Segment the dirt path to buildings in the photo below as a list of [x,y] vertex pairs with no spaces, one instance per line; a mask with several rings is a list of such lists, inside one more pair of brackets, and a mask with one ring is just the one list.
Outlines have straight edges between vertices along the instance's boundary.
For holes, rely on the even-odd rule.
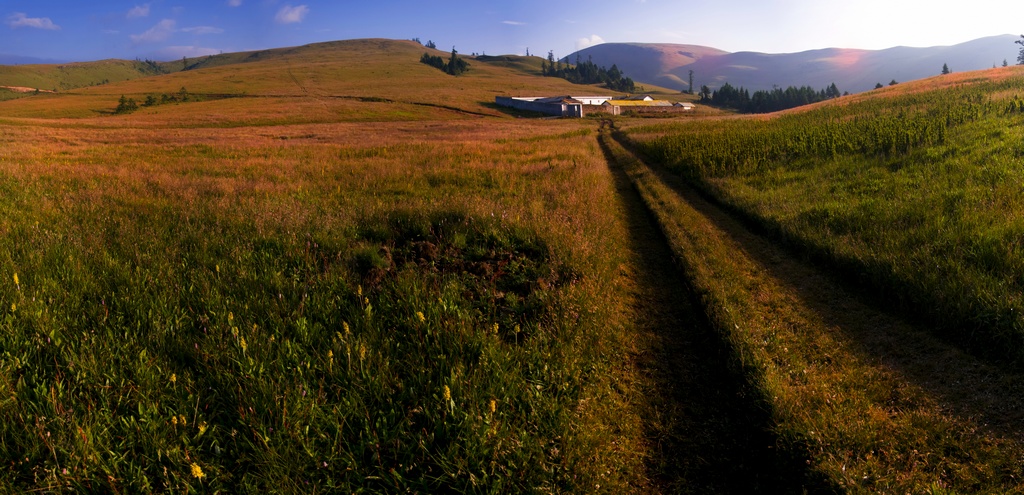
[[[656,166],[641,163],[645,169],[706,218],[739,248],[736,256],[744,256],[755,262],[759,275],[784,288],[787,296],[770,302],[777,305],[780,299],[797,307],[797,311],[825,324],[831,337],[860,360],[901,384],[924,393],[939,413],[977,426],[977,436],[1015,443],[1024,441],[1024,374],[980,359],[936,338],[921,328],[879,309],[821,269],[807,264],[799,257],[755,233],[694,190],[679,178]],[[683,350],[695,339],[713,340],[699,332],[691,335],[677,333],[681,327],[670,320],[653,319],[649,323],[653,332],[664,336],[663,362],[675,354],[671,373],[662,369],[661,379],[681,401],[706,401],[694,417],[682,417],[677,424],[679,434],[689,434],[689,428],[705,428],[702,422],[723,413],[723,409],[747,407],[747,411],[724,421],[747,421],[759,425],[753,431],[771,426],[730,392],[732,403],[716,398],[713,391],[719,384],[703,389],[693,384],[725,371],[716,362],[721,360],[721,344],[711,344],[714,352],[704,349]],[[743,462],[756,467],[758,456],[773,455],[762,447],[763,435],[751,444],[741,444],[737,438],[709,458],[716,461],[743,455],[730,449],[750,449]],[[683,283],[661,280],[668,276],[671,253],[650,254],[655,273],[649,274],[655,292],[665,292],[657,284]],[[636,245],[667,244],[664,235],[640,232],[637,226]],[[642,203],[631,208],[644,211],[635,215],[634,223],[653,222],[648,209]],[[652,293],[644,304],[660,307],[679,303],[660,300]],[[620,187],[625,202],[633,202],[637,193]],[[750,423],[728,426],[746,428],[741,435],[753,434]],[[615,173],[619,181],[629,184],[629,177],[621,171]],[[695,448],[682,440],[668,448]],[[603,133],[601,139],[610,140],[610,133]],[[694,390],[697,396],[682,397]],[[676,454],[667,452],[666,460]],[[615,170],[614,158],[608,156]]]
[[770,430],[768,413],[753,402],[746,384],[727,364],[729,350],[707,322],[681,272],[676,269],[671,250],[654,217],[648,212],[625,172],[608,156],[632,243],[632,259],[621,275],[631,279],[633,307],[642,340],[637,346],[636,364],[647,379],[645,428],[655,462],[649,466],[648,475],[664,493],[799,493],[799,486],[791,481],[802,479],[803,460],[786,459],[776,451],[776,440]]

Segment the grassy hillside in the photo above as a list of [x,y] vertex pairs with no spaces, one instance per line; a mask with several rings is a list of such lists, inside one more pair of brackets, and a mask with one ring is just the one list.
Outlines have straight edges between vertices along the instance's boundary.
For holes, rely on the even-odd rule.
[[34,88],[51,91],[63,91],[79,88],[127,81],[162,73],[165,69],[159,64],[148,64],[144,62],[119,60],[106,60],[102,61],[53,65],[26,65],[10,66],[0,65],[0,86],[13,86]]
[[[0,379],[0,459],[0,492],[53,491],[92,492],[524,492],[650,491],[654,483],[646,469],[651,454],[637,391],[651,386],[630,360],[643,349],[634,336],[627,234],[613,183],[588,121],[515,119],[492,106],[494,94],[577,92],[566,82],[472,60],[469,73],[456,79],[418,62],[424,48],[409,42],[360,40],[263,53],[258,61],[213,66],[51,95],[34,95],[0,104]],[[119,97],[176,94],[185,86],[190,97],[120,115],[111,113]]]
[[[770,413],[780,449],[803,452],[809,485],[823,492],[878,493],[1020,493],[1022,455],[1020,405],[1024,340],[1020,313],[1024,259],[1019,247],[1023,231],[1020,115],[1024,104],[1024,69],[1008,68],[931,79],[776,115],[647,125],[634,123],[617,137],[646,156],[646,164],[618,145],[609,146],[609,153],[625,171],[662,227],[713,325],[733,346],[732,356]],[[801,262],[808,257],[817,262],[818,271]]]
[[[184,87],[192,94],[211,96],[185,110],[172,105],[141,110],[136,114],[114,118],[135,122],[159,123],[164,119],[177,120],[182,112],[195,120],[194,125],[226,125],[233,122],[243,125],[285,123],[384,120],[417,120],[442,116],[460,118],[508,115],[493,104],[496,95],[568,94],[582,92],[609,91],[573,85],[561,79],[535,77],[526,61],[513,64],[470,60],[470,71],[456,78],[419,62],[422,53],[430,51],[442,57],[448,53],[429,50],[414,42],[387,40],[352,40],[259,52],[215,56],[189,70],[98,87],[85,88],[56,95],[44,95],[3,105],[3,115],[11,117],[76,118],[102,117],[111,113],[122,94],[141,102],[149,95],[174,94]],[[216,101],[226,97],[259,99],[248,103]]]
[[708,126],[664,126],[631,129],[631,140],[649,156],[656,157],[712,195],[761,224],[768,230],[879,292],[888,303],[931,319],[937,332],[980,354],[1024,363],[1024,325],[1021,274],[1024,258],[1017,248],[1024,209],[1020,202],[1019,97],[1024,91],[1021,68],[1006,68],[977,73],[939,77],[821,106],[773,118],[724,121]]

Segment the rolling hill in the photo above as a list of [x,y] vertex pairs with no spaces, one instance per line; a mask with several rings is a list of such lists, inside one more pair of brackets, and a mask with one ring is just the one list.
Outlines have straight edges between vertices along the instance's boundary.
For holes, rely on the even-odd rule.
[[[494,106],[494,96],[516,94],[615,93],[592,86],[578,86],[559,78],[539,77],[540,57],[467,57],[471,70],[455,78],[419,61],[424,52],[447,57],[448,52],[430,50],[413,41],[378,39],[358,39],[241,53],[231,53],[193,59],[155,64],[119,60],[79,64],[0,67],[0,85],[50,88],[64,80],[67,86],[80,82],[75,89],[3,102],[0,112],[5,117],[80,118],[109,117],[122,94],[141,102],[150,95],[175,94],[183,87],[203,101],[183,105],[165,105],[143,108],[124,119],[197,119],[197,114],[217,125],[251,125],[255,123],[280,123],[385,120],[423,120],[442,113],[471,117],[508,115]],[[238,100],[260,98],[260,105],[253,105]],[[140,71],[140,65],[154,70],[148,75]],[[110,79],[109,84],[91,85],[97,80]],[[83,75],[71,77],[79,69]]]
[[727,82],[734,86],[742,86],[750,90],[765,90],[780,87],[808,85],[815,88],[823,88],[835,82],[842,91],[859,92],[870,90],[878,83],[886,84],[893,80],[903,82],[939,74],[944,63],[954,71],[979,70],[1015,61],[1018,47],[1014,45],[1015,35],[1002,35],[979,39],[955,45],[923,48],[897,47],[881,50],[830,48],[785,54],[773,54],[747,51],[731,53],[713,48],[695,45],[628,43],[608,43],[590,47],[570,55],[562,60],[591,59],[598,65],[610,66],[614,63],[634,80],[649,82],[679,90],[687,90],[689,70],[694,70],[694,86],[708,85],[713,90]]

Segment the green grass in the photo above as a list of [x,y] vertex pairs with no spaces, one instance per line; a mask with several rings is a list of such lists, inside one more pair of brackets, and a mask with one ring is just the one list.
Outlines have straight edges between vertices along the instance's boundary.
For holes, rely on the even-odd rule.
[[1024,356],[1023,288],[1019,277],[1024,261],[1017,245],[1021,232],[1021,164],[1018,143],[1022,137],[1017,113],[1005,110],[1011,95],[1024,90],[1022,79],[1013,78],[821,107],[766,120],[744,119],[707,125],[651,126],[629,130],[630,139],[649,156],[656,157],[718,199],[793,245],[878,293],[881,300],[934,322],[937,332],[982,355],[1019,362]]
[[102,60],[104,61],[73,63],[67,64],[0,66],[0,85],[29,87],[43,90],[58,91],[123,82],[161,73],[161,69],[139,61],[115,60]]
[[628,490],[642,482],[645,448],[628,392],[618,382],[625,374],[623,295],[614,290],[624,242],[614,209],[594,215],[593,205],[610,204],[615,194],[592,133],[575,132],[558,141],[534,139],[576,125],[563,123],[501,124],[487,130],[456,122],[434,122],[431,139],[408,140],[422,123],[189,130],[6,126],[0,161],[0,274],[0,487],[0,491],[344,491],[486,492]]
[[27,97],[32,95],[32,93],[26,93],[18,92],[0,88],[0,102],[10,100]]
[[[715,329],[730,346],[730,361],[752,387],[752,396],[769,414],[779,456],[807,467],[805,472],[790,472],[788,479],[810,492],[893,493],[1015,493],[1019,491],[1021,445],[1014,435],[988,428],[983,419],[963,412],[963,406],[950,394],[937,392],[930,380],[950,380],[949,388],[986,389],[985,382],[998,375],[1011,382],[1020,378],[987,368],[891,317],[866,307],[793,260],[769,240],[755,238],[680,183],[678,177],[662,176],[613,143],[610,148],[617,164],[624,169],[656,218]],[[1018,407],[1015,394],[1004,398],[1005,385],[990,388],[1009,410]],[[980,404],[967,394],[968,410]],[[971,370],[986,369],[974,377]]]

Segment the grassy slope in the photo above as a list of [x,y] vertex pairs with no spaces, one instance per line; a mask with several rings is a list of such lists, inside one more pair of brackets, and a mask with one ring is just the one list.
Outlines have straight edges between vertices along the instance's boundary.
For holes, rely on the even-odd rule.
[[[1021,362],[1020,283],[1021,185],[1019,96],[1024,88],[1020,67],[928,79],[770,117],[742,118],[714,123],[636,127],[628,133],[631,140],[770,235],[816,257],[839,276],[862,282],[892,307],[925,315],[931,322],[926,329],[985,357]],[[829,313],[846,304],[843,297],[812,303],[807,281],[766,288],[761,285],[769,268],[743,268],[748,261],[711,241],[698,220],[683,220],[689,213],[671,213],[680,201],[663,185],[647,196],[653,208],[664,210],[677,244],[724,331],[747,347],[753,373],[760,377],[785,433],[810,448],[811,463],[836,482],[863,490],[897,491],[946,488],[961,491],[1019,492],[1019,473],[1012,467],[1020,449],[1013,405],[1007,405],[1020,394],[1005,391],[1020,380],[1017,372],[963,355],[962,349],[932,351],[944,345],[873,317],[854,325]],[[897,128],[908,144],[889,149],[884,127],[853,151],[844,147],[844,139],[857,139],[853,126],[879,122],[898,115]],[[969,119],[960,121],[946,109],[971,111]],[[941,127],[947,129],[942,139],[922,138]],[[636,176],[637,182],[656,184],[649,174]],[[931,450],[931,459],[923,463],[914,457]],[[780,269],[783,280],[794,270]]]
[[[260,103],[235,105],[209,102],[199,105],[214,105],[212,109],[186,109],[187,114],[216,114],[228,120],[237,119],[245,123],[326,122],[341,120],[415,120],[424,118],[424,106],[495,116],[506,115],[494,106],[494,96],[513,94],[564,94],[600,91],[593,87],[580,87],[556,78],[539,78],[516,67],[472,61],[470,71],[459,77],[451,77],[418,61],[427,49],[412,41],[375,40],[343,41],[261,52],[255,61],[247,62],[254,54],[241,54],[228,59],[232,63],[74,91],[70,93],[33,98],[3,106],[3,114],[10,117],[81,118],[101,116],[113,110],[122,94],[141,101],[149,94],[175,93],[185,86],[190,93],[260,97],[268,98]],[[172,115],[178,111],[171,107],[160,107],[139,112]],[[310,107],[293,111],[294,98],[303,98]],[[365,109],[373,116],[360,118],[360,109]],[[120,118],[131,120],[140,118],[134,115]],[[387,101],[358,101],[362,98]],[[445,52],[433,51],[444,57]]]
[[10,66],[0,65],[0,85],[38,88],[43,90],[62,91],[79,88],[136,79],[153,75],[156,71],[145,63],[125,60],[104,60],[102,61],[53,65],[28,65]]
[[[1020,304],[1014,274],[1020,262],[1012,241],[1020,210],[1017,191],[1019,160],[1012,147],[1018,133],[1016,113],[1005,110],[1021,88],[1019,68],[1009,68],[926,80],[819,107],[811,112],[793,112],[774,121],[740,120],[716,126],[676,154],[678,170],[697,176],[729,203],[761,219],[864,278],[918,312],[931,315],[945,332],[982,352],[1018,359],[1021,322],[1014,309]],[[686,163],[697,159],[688,151],[711,143],[701,162],[708,167],[702,173]],[[640,141],[667,143],[657,133],[636,132]],[[733,136],[748,136],[749,146],[722,143]],[[867,134],[855,129],[882,122]]]
[[[0,459],[0,490],[145,491],[359,491],[650,491],[644,464],[649,454],[635,406],[644,381],[626,361],[634,340],[623,276],[627,239],[607,167],[587,122],[508,119],[488,104],[498,92],[579,92],[565,81],[538,78],[476,62],[466,77],[452,78],[417,62],[424,48],[405,42],[366,40],[302,48],[262,62],[212,67],[48,97],[0,103],[0,188],[6,200],[0,208]],[[163,105],[122,116],[107,115],[119,96],[177,91],[183,85],[191,90],[272,95]]]
[[805,473],[789,472],[791,482],[801,483],[812,492],[838,491],[892,493],[937,491],[999,493],[1015,492],[1021,474],[1017,461],[1024,451],[1019,441],[1021,376],[992,366],[893,316],[867,306],[825,274],[812,269],[770,239],[757,236],[674,177],[655,167],[648,167],[620,148],[614,153],[654,213],[702,301],[712,323],[733,348],[732,356],[771,414],[779,454],[807,467]]

